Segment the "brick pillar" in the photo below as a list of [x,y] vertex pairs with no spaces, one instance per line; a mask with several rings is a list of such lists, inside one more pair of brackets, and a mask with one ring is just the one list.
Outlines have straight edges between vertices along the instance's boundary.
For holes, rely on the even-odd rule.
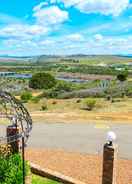
[[[7,127],[7,143],[11,145],[11,149],[13,153],[18,153],[19,151],[19,140],[17,140],[17,135],[19,132],[19,130],[17,126],[15,125],[11,125]],[[15,141],[13,141],[13,140],[15,136]]]
[[117,145],[111,144],[106,143],[104,146],[103,159],[103,169],[102,180],[102,184],[117,184],[117,178],[116,174],[117,170]]

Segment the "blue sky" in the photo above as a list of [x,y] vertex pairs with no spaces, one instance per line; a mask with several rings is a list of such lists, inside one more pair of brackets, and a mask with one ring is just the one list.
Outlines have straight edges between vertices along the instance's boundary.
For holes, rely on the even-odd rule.
[[0,55],[15,55],[19,56],[47,54],[76,54],[80,53],[85,54],[132,54],[132,0],[119,0],[121,1],[113,0],[21,0],[0,0]]

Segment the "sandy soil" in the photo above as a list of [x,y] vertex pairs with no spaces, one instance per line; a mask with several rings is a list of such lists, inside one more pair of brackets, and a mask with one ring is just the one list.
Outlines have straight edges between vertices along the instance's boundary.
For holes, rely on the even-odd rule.
[[[70,176],[81,181],[86,183],[87,184],[101,184],[102,168],[102,157],[97,155],[90,155],[77,153],[73,153],[67,152],[60,150],[48,150],[40,149],[38,150],[34,149],[30,149],[26,151],[26,159],[27,159],[32,162],[41,166],[42,167],[50,169],[54,171],[57,171],[65,175]],[[132,161],[128,160],[118,160],[117,179],[117,184],[132,184]]]
[[41,110],[41,106],[45,103],[43,100],[36,104],[31,103],[26,104],[27,109],[28,109],[31,114],[34,121],[38,121],[45,122],[43,121],[52,122],[94,122],[103,121],[108,122],[110,121],[114,123],[114,122],[127,123],[132,123],[132,99],[126,99],[112,103],[109,102],[103,99],[97,99],[97,103],[95,108],[91,111],[83,110],[81,108],[83,102],[82,98],[80,103],[77,103],[77,99],[57,100],[59,99],[50,99],[47,101],[47,105],[48,109],[44,111]]
[[45,112],[35,111],[37,112],[32,112],[31,115],[34,121],[58,122],[67,122],[65,123],[72,122],[100,122],[100,121],[108,123],[106,122],[108,122],[119,123],[117,122],[124,123],[132,123],[132,112],[124,113],[126,112],[119,112],[115,113],[111,112],[97,113],[87,113],[71,112]]

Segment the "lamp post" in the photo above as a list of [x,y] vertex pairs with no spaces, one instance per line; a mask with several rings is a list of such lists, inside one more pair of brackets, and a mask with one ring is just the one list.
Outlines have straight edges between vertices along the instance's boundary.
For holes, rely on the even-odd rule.
[[107,133],[107,137],[108,145],[111,146],[112,146],[114,141],[116,140],[116,134],[113,132],[111,131]]
[[25,184],[25,144],[24,137],[24,133],[22,133],[22,161],[23,175],[23,184]]
[[107,138],[107,142],[104,146],[103,155],[103,167],[102,180],[102,184],[116,184],[117,182],[116,183],[117,178],[116,174],[117,166],[117,146],[114,142],[116,139],[116,134],[114,132],[110,131],[109,133],[108,131]]

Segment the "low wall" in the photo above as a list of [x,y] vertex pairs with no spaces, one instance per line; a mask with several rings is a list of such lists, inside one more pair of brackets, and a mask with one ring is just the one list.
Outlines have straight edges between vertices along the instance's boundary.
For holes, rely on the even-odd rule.
[[31,163],[30,162],[31,171],[32,173],[40,176],[45,177],[49,179],[64,183],[65,184],[87,184],[80,181],[76,180],[71,177],[66,176],[58,172],[50,170],[51,169],[42,168],[39,166],[35,164]]

